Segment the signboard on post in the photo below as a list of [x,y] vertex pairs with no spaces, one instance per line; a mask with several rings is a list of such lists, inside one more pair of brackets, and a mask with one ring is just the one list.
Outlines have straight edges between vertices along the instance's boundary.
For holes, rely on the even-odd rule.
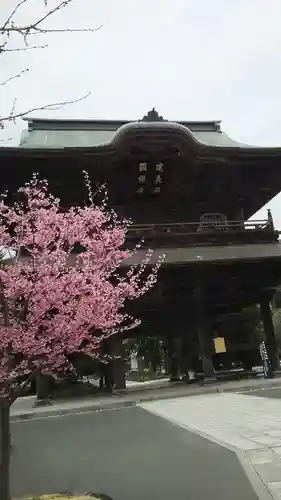
[[264,377],[267,378],[272,378],[273,376],[272,368],[271,363],[269,359],[266,346],[264,341],[262,341],[260,345],[260,353],[263,366]]

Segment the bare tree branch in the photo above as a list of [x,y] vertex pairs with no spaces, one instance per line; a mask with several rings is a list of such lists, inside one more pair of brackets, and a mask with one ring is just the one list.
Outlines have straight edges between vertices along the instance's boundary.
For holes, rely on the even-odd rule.
[[[9,25],[9,24],[12,20],[17,11],[21,6],[27,2],[27,0],[21,0],[14,8],[11,13],[8,17],[1,29],[1,31],[5,30]],[[46,5],[47,5],[46,1],[45,4]]]
[[0,128],[4,126],[1,124],[2,123],[6,121],[9,122],[15,122],[16,119],[21,118],[27,115],[36,111],[52,110],[56,110],[60,109],[66,105],[76,104],[77,103],[81,101],[86,99],[91,93],[91,91],[83,96],[74,100],[67,101],[54,103],[32,108],[26,111],[20,112],[15,112],[15,108],[17,100],[16,98],[14,99],[12,107],[10,114],[4,117],[0,118],[0,123]]
[[30,50],[39,49],[44,49],[48,47],[47,45],[35,45],[22,47],[14,48],[5,48],[5,44],[1,46],[0,47],[0,56],[1,54],[1,53],[14,52],[26,51]]
[[100,25],[94,28],[75,28],[67,29],[69,28],[55,29],[45,29],[37,27],[33,29],[36,31],[36,32],[44,34],[51,33],[68,33],[87,32],[94,32],[100,30],[103,26],[104,25]]
[[22,69],[21,71],[16,74],[12,76],[7,78],[7,79],[2,82],[0,82],[0,86],[4,86],[5,85],[11,81],[15,79],[19,78],[25,73],[29,72],[29,70],[27,67],[26,69]]
[[[67,7],[73,0],[63,0],[59,2],[56,6],[50,9],[42,16],[35,22],[28,25],[18,25],[14,23],[13,18],[18,9],[24,4],[28,2],[28,0],[21,0],[17,5],[12,12],[9,17],[1,27],[0,25],[0,34],[4,35],[5,34],[9,36],[13,33],[19,33],[24,37],[25,43],[28,36],[38,33],[46,34],[47,33],[55,33],[78,32],[94,32],[101,29],[102,25],[94,28],[67,28],[55,29],[43,28],[41,25],[53,15],[58,12],[63,8]],[[48,6],[48,2],[45,0],[44,1],[45,6]]]
[[[103,26],[80,28],[54,28],[46,26],[46,22],[50,20],[55,14],[71,4],[72,0],[55,0],[55,6],[51,7],[49,0],[42,0],[43,7],[45,7],[45,12],[36,21],[22,25],[16,21],[16,17],[22,7],[27,7],[29,0],[17,0],[16,6],[12,10],[7,18],[0,27],[0,56],[10,52],[18,52],[48,47],[45,45],[29,44],[30,37],[37,35],[43,35],[49,33],[95,32]],[[25,116],[35,111],[50,110],[50,111],[59,109],[66,105],[73,104],[85,99],[90,95],[90,92],[85,95],[77,99],[63,102],[59,102],[31,108],[26,111],[18,112],[16,110],[17,98],[14,99],[9,114],[2,116],[0,110],[0,129],[3,129],[5,123],[10,122],[14,123],[17,119]],[[19,78],[28,72],[28,68],[19,71],[2,82],[0,80],[0,87],[14,80]],[[15,39],[13,35],[21,35],[22,45],[16,43],[14,47],[11,42]]]

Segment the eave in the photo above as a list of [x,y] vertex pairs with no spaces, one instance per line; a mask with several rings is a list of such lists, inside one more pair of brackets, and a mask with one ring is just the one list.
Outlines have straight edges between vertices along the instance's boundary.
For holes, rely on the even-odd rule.
[[[65,158],[63,157],[96,156],[111,156],[118,155],[118,148],[112,143],[109,144],[91,147],[86,147],[50,148],[37,148],[9,147],[0,147],[0,156],[2,159],[12,157],[32,158],[41,157],[49,158],[60,157]],[[263,158],[281,158],[281,147],[229,147],[207,146],[199,143],[195,144],[193,150],[199,156],[203,158],[220,158],[224,159],[233,158]]]

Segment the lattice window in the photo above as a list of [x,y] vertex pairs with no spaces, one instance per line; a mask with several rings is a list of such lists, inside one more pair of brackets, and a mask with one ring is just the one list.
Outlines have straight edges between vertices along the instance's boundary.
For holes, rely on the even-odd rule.
[[205,213],[201,215],[198,229],[196,230],[199,232],[225,231],[228,229],[228,224],[227,217],[224,215],[220,213]]

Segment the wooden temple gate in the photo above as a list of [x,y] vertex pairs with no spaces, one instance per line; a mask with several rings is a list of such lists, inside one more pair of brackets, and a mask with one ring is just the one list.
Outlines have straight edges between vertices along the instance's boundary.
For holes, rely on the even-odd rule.
[[[153,335],[157,332],[169,339],[172,378],[176,378],[181,362],[181,371],[186,371],[200,358],[204,377],[213,377],[214,369],[212,360],[214,325],[222,315],[238,312],[254,304],[260,304],[268,351],[273,367],[277,366],[276,343],[271,315],[270,302],[276,288],[281,283],[281,248],[270,211],[265,220],[249,220],[260,208],[281,191],[280,161],[281,148],[257,148],[238,144],[224,134],[218,122],[172,122],[165,120],[154,109],[138,121],[105,121],[29,120],[20,148],[0,148],[1,191],[8,189],[11,195],[36,172],[48,178],[53,195],[60,197],[64,207],[84,203],[86,197],[82,171],[87,170],[94,185],[107,184],[110,204],[121,216],[132,217],[133,223],[127,234],[127,246],[132,247],[143,237],[144,245],[130,263],[140,263],[147,248],[155,250],[152,261],[165,252],[166,258],[160,273],[159,283],[149,296],[142,298],[132,305],[132,312],[142,318],[142,327],[132,335]],[[111,371],[116,388],[125,388],[124,369],[119,357]],[[114,339],[108,349],[118,356],[121,339]]]

